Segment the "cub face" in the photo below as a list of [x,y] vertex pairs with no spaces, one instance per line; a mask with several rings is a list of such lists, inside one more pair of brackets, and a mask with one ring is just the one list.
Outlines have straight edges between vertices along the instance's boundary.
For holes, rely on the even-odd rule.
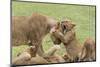
[[62,21],[57,23],[57,25],[53,28],[52,28],[50,32],[51,38],[54,44],[60,44],[62,40],[60,39],[64,38],[65,31],[66,32],[67,32],[73,29],[76,25],[70,20],[64,20]]
[[77,24],[73,23],[74,22],[68,19],[65,20],[61,21],[61,25],[62,31],[63,33],[69,31],[73,29],[76,25]]

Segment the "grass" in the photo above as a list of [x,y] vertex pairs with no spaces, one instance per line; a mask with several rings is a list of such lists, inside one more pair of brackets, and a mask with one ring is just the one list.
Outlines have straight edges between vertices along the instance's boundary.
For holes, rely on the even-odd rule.
[[[67,17],[72,19],[76,24],[76,31],[77,37],[81,43],[83,43],[85,39],[85,38],[90,37],[94,39],[95,39],[95,6],[89,6],[73,5],[57,4],[50,4],[38,3],[22,2],[17,2],[13,1],[12,4],[12,15],[15,16],[29,16],[34,12],[36,12],[47,15],[58,20],[58,21],[63,19],[67,18]],[[53,44],[49,36],[49,34],[44,38],[43,43],[43,45],[45,50],[49,49]],[[15,58],[17,54],[17,53],[21,52],[24,48],[27,48],[27,46],[19,46],[17,47],[13,47],[12,50],[12,57]],[[64,47],[62,46],[62,49],[57,52],[58,54],[62,55],[64,53],[64,49],[63,49]]]

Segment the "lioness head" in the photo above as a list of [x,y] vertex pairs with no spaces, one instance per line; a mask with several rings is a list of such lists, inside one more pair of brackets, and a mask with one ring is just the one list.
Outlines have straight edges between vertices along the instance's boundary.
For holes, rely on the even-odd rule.
[[59,22],[58,22],[55,27],[52,28],[50,32],[50,35],[52,40],[54,44],[60,44],[61,42],[61,40],[59,38],[59,34],[61,30],[61,27]]

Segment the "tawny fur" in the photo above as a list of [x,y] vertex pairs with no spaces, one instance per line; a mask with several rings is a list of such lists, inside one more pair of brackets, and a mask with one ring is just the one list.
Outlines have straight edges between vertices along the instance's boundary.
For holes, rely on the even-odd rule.
[[95,41],[91,38],[87,38],[84,43],[83,46],[81,54],[79,56],[80,62],[81,60],[84,61],[95,61],[96,59],[96,45]]
[[35,54],[34,53],[35,48],[36,47],[32,46],[30,47],[29,47],[18,54],[17,53],[17,57],[14,59],[12,59],[12,64],[17,65],[23,65],[28,63],[28,60],[29,62],[32,56],[33,58]]
[[55,43],[59,43],[60,45],[61,41],[64,45],[66,50],[65,56],[64,54],[63,58],[67,60],[67,62],[72,62],[79,61],[81,57],[82,59],[83,57],[84,52],[85,53],[84,57],[86,57],[80,61],[84,61],[86,58],[87,61],[91,60],[89,58],[93,57],[92,58],[91,62],[93,59],[94,57],[95,59],[95,42],[91,39],[87,39],[84,44],[85,45],[81,45],[77,39],[75,32],[74,26],[76,25],[72,22],[73,21],[67,20],[69,21],[65,20],[60,23],[62,24],[58,24],[58,27],[53,29],[53,32],[51,32],[52,39]]
[[30,61],[28,61],[28,64],[45,64],[50,63],[48,61],[41,56],[37,55],[36,57],[32,57]]
[[66,61],[62,58],[63,57],[57,54],[56,55],[56,51],[60,49],[60,45],[54,45],[54,46],[50,48],[50,49],[46,51],[45,55],[45,59],[51,63],[61,63]]
[[14,46],[26,44],[35,45],[36,47],[36,54],[38,52],[41,56],[43,52],[42,41],[44,36],[48,33],[49,33],[50,29],[54,26],[55,26],[56,22],[55,20],[45,15],[40,14],[36,13],[33,13],[32,16],[12,16],[12,46]]
[[31,56],[29,53],[25,52],[22,53],[22,54],[15,58],[12,62],[13,65],[24,65],[28,63],[29,60],[30,62]]
[[33,54],[34,56],[34,50],[32,49],[35,49],[33,46],[26,49],[22,52],[18,54],[16,58],[14,60],[13,58],[12,64],[15,65],[21,65],[34,64],[41,64],[54,63],[61,63],[66,61],[60,56],[56,54],[56,52],[59,48],[60,47],[53,45],[55,46],[51,47],[49,50],[48,49],[46,53],[45,51],[45,57],[40,56],[37,54],[34,58]]

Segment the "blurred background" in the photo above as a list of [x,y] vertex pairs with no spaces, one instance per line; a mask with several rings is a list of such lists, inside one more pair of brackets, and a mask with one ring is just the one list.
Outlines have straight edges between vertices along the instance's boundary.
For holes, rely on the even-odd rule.
[[[38,3],[28,2],[24,2],[12,1],[12,16],[31,16],[33,12],[34,13],[35,11],[35,13],[37,12],[43,14],[44,14],[53,18],[59,21],[60,21],[66,18],[72,18],[70,19],[76,23],[76,27],[75,28],[77,37],[79,41],[83,44],[84,40],[89,37],[93,38],[94,40],[95,38],[95,23],[96,25],[95,19],[96,21],[95,16],[96,18],[95,14],[96,16],[95,12],[96,12],[95,8],[96,10],[95,6],[91,5],[92,6],[87,5],[89,6],[86,5],[82,6],[84,5],[79,5],[65,4],[61,4],[45,3]],[[12,47],[12,58],[15,58],[18,53],[22,51],[29,46],[21,45],[23,46]],[[52,40],[50,38],[49,34],[44,38],[43,43],[44,50],[46,50],[52,46],[53,44]],[[63,46],[63,45],[60,46],[63,48],[56,52],[60,55],[64,55],[63,54],[65,50]]]

